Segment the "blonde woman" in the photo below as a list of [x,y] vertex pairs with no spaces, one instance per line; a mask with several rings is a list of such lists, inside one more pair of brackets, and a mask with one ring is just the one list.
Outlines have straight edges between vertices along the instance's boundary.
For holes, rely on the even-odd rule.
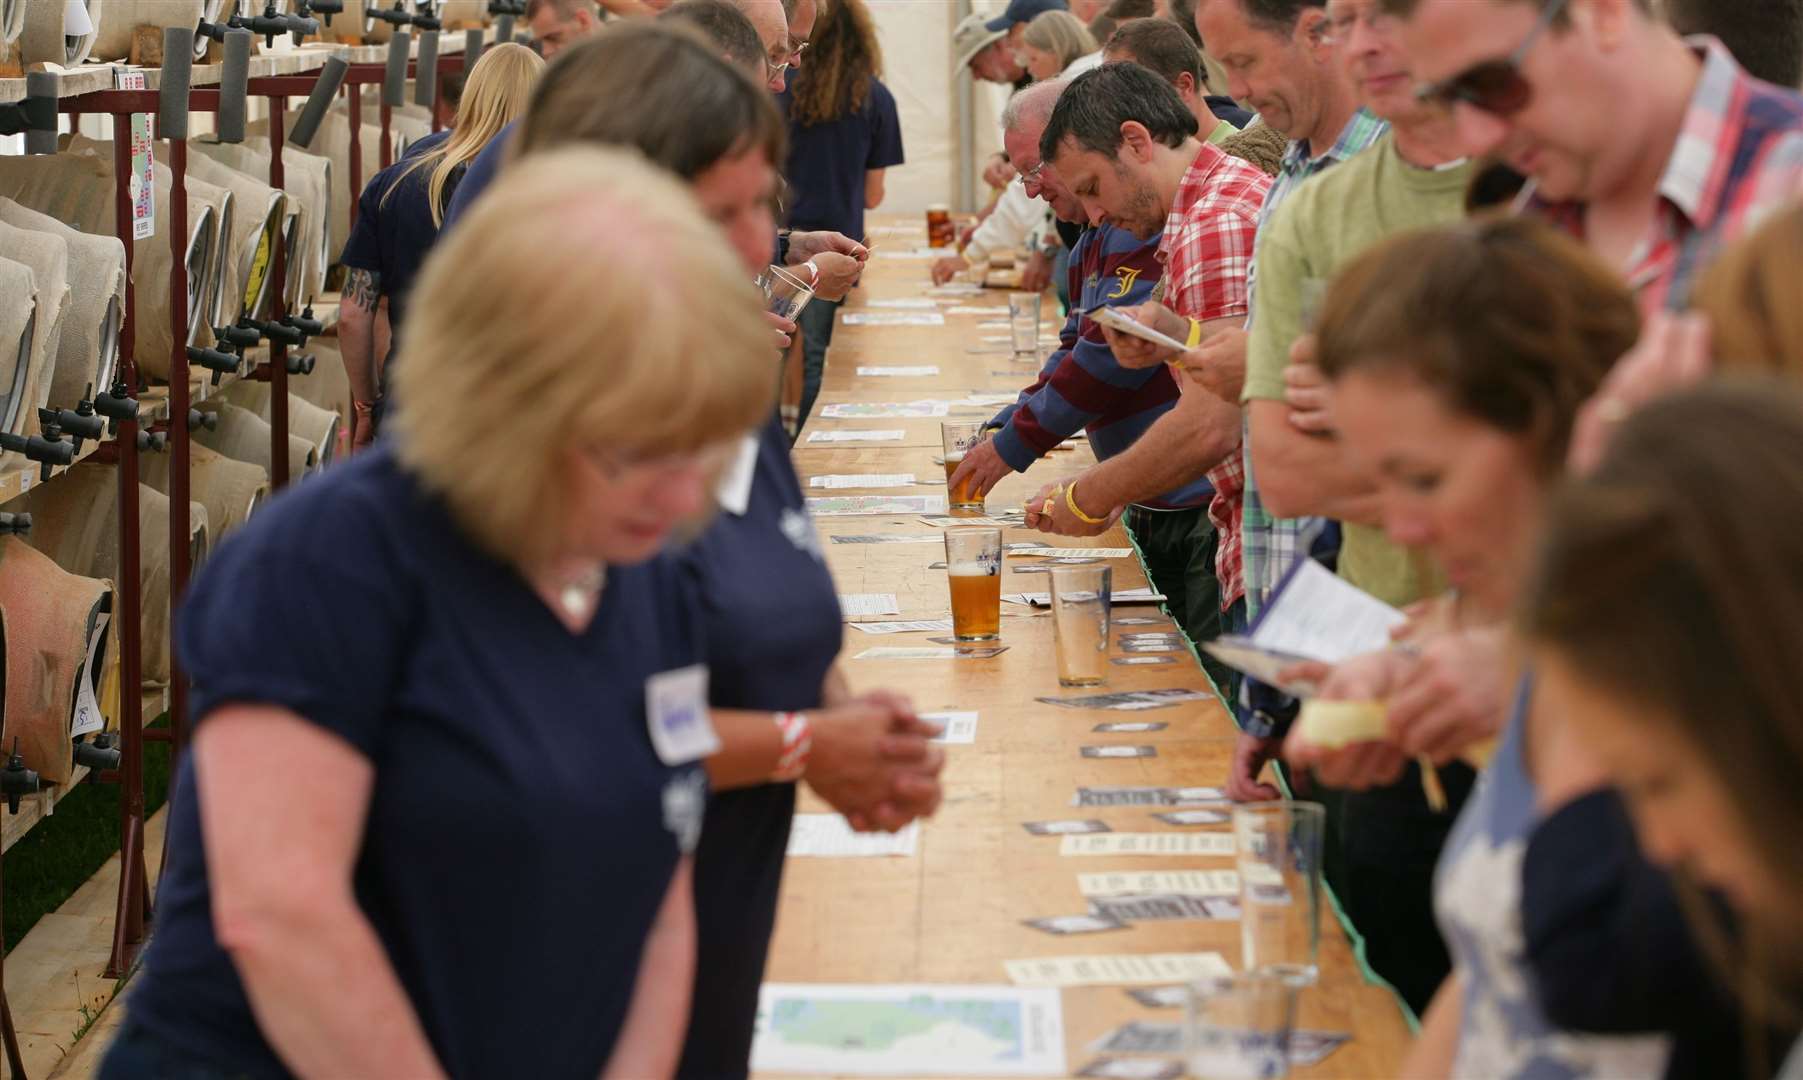
[[368,445],[380,425],[386,360],[376,352],[376,325],[384,311],[391,330],[387,355],[398,354],[406,306],[415,277],[437,237],[449,202],[470,163],[497,133],[523,112],[545,63],[536,53],[516,43],[492,45],[470,72],[452,128],[417,141],[404,158],[370,178],[359,201],[356,219],[341,258],[348,271],[340,305],[340,345],[350,382],[354,406],[353,446]]
[[[130,1019],[102,1069],[106,1077],[668,1077],[684,1033],[695,944],[690,865],[707,800],[704,630],[692,581],[663,547],[700,527],[719,473],[741,439],[773,409],[770,351],[757,291],[680,183],[628,151],[562,149],[517,164],[425,265],[399,383],[393,437],[348,465],[281,498],[218,551],[195,582],[178,626],[183,669],[194,674],[195,745],[177,782],[155,938],[133,990]],[[692,318],[693,296],[708,296],[708,319]]]
[[1028,23],[1022,35],[1017,57],[1036,82],[1052,79],[1068,71],[1073,76],[1101,63],[1102,58],[1098,44],[1085,25],[1068,11],[1053,10],[1040,13]]

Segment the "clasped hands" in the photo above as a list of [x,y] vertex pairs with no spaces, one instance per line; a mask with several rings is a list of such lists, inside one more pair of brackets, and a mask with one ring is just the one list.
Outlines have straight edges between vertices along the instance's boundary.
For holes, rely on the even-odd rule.
[[929,740],[940,732],[938,726],[920,719],[907,697],[890,691],[872,691],[835,706],[810,712],[812,746],[803,780],[856,830],[896,832],[917,818],[931,817],[943,797],[939,777],[944,764],[944,750]]

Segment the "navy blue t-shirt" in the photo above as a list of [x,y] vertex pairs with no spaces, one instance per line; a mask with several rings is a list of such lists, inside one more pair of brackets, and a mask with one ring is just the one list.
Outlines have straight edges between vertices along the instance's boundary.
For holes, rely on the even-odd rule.
[[429,201],[430,168],[415,169],[395,188],[395,182],[419,155],[429,151],[449,138],[449,131],[439,131],[414,142],[400,160],[377,172],[368,182],[358,200],[357,217],[340,258],[344,266],[380,273],[380,292],[389,299],[389,322],[398,342],[411,287],[439,232],[431,217]]
[[505,158],[508,146],[518,124],[517,120],[503,128],[470,163],[445,213],[443,229],[448,231],[482,192],[493,183]]
[[837,231],[857,241],[864,238],[866,172],[904,163],[902,136],[895,100],[886,86],[872,75],[863,106],[830,121],[804,126],[789,116],[792,92],[786,89],[777,99],[789,124],[789,154],[784,174],[793,195],[788,217],[792,229]]
[[[703,607],[712,703],[717,707],[777,711],[803,711],[820,706],[822,684],[842,645],[843,627],[837,595],[789,455],[788,440],[775,416],[758,435],[756,462],[747,510],[741,515],[724,508],[710,527],[681,557],[694,576]],[[768,945],[774,925],[785,852],[794,808],[795,786],[785,782],[716,793],[710,803],[694,867],[699,951],[691,1019],[679,1076],[712,1080],[745,1074]]]
[[[609,568],[597,616],[584,633],[570,633],[512,567],[471,546],[440,501],[424,493],[385,449],[377,449],[279,498],[215,553],[196,579],[177,622],[183,669],[194,673],[194,716],[237,702],[279,705],[343,739],[374,766],[376,775],[353,887],[440,1061],[452,1078],[522,1077],[594,1080],[607,1061],[627,1013],[644,945],[685,846],[693,844],[705,802],[706,777],[699,765],[661,763],[647,732],[646,679],[702,661],[698,610],[687,573],[667,555],[638,566]],[[214,936],[191,755],[177,780],[155,934],[130,1000],[134,1022],[234,1074],[285,1075],[256,1024],[237,972]]]

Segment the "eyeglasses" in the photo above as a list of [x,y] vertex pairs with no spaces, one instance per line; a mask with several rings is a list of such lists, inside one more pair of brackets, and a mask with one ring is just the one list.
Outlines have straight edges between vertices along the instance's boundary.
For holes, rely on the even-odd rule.
[[1043,172],[1046,166],[1044,161],[1020,174],[1023,185],[1028,186],[1039,183]]
[[785,59],[780,63],[774,62],[767,57],[763,58],[768,78],[773,79],[784,74],[791,65],[791,60],[794,54],[786,54]]
[[1417,100],[1447,107],[1462,101],[1491,114],[1505,117],[1521,112],[1532,100],[1533,88],[1520,70],[1520,66],[1537,40],[1545,33],[1565,6],[1565,0],[1551,0],[1525,39],[1507,57],[1480,62],[1445,80],[1420,86],[1416,91]]
[[789,54],[789,65],[792,66],[800,60],[801,56],[810,46],[810,42],[805,41],[796,45]]

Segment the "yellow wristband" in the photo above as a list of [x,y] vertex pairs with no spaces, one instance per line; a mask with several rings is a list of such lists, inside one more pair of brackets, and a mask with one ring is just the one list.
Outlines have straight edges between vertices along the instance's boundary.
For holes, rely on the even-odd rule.
[[1200,343],[1202,334],[1202,323],[1194,318],[1189,318],[1189,332],[1185,344],[1187,349],[1194,349]]
[[1075,482],[1074,480],[1065,486],[1065,500],[1067,507],[1073,515],[1086,524],[1093,525],[1102,525],[1106,523],[1106,518],[1099,518],[1091,517],[1079,508],[1074,499]]

